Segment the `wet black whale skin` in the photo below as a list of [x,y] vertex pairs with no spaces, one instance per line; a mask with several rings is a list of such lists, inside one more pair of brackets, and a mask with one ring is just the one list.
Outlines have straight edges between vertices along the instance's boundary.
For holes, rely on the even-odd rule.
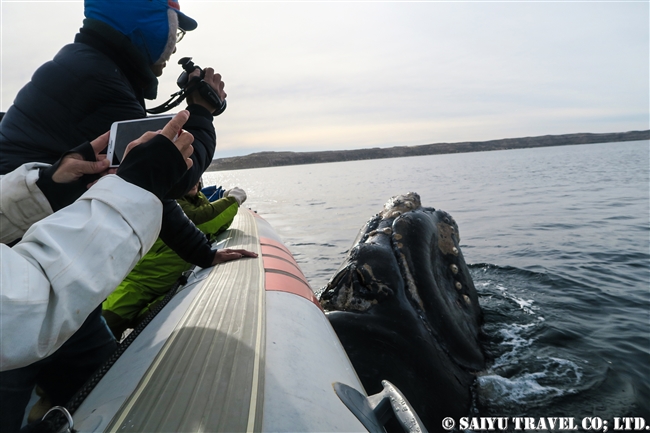
[[389,380],[403,392],[429,431],[442,431],[441,422],[444,417],[457,418],[468,415],[472,402],[471,388],[475,379],[474,373],[484,368],[485,360],[479,339],[482,315],[474,285],[459,247],[458,227],[452,217],[443,211],[419,207],[394,217],[376,216],[363,227],[354,246],[338,272],[332,279],[321,296],[321,304],[327,312],[327,316],[344,347],[368,394],[382,391],[381,380]]

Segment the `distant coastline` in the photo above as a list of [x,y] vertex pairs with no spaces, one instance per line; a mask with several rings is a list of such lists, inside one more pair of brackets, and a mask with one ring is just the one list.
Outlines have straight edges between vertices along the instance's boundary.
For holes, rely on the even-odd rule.
[[208,171],[218,171],[309,164],[390,158],[442,154],[542,147],[645,140],[650,140],[650,130],[615,133],[584,133],[503,139],[477,142],[442,143],[412,146],[401,146],[386,148],[373,148],[349,150],[322,151],[308,152],[277,152],[271,151],[254,153],[249,155],[216,159],[209,166]]

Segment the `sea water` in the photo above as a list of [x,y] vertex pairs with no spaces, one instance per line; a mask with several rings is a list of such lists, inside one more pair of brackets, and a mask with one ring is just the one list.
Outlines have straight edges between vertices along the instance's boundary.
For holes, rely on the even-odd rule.
[[359,229],[392,196],[412,191],[420,193],[423,205],[448,211],[459,224],[462,251],[470,269],[485,316],[486,351],[491,359],[487,369],[479,374],[477,382],[477,416],[575,417],[577,423],[587,416],[608,420],[611,431],[613,417],[643,417],[650,424],[650,162],[648,141],[639,141],[360,161],[205,173],[205,183],[244,188],[249,196],[245,205],[255,210],[271,223],[290,248],[317,295],[340,266]]

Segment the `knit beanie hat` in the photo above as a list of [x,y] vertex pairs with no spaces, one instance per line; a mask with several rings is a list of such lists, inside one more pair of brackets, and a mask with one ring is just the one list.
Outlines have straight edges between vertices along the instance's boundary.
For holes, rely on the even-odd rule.
[[186,31],[194,30],[197,26],[196,21],[180,12],[180,7],[178,1],[172,0],[84,0],[84,7],[85,17],[102,21],[128,37],[131,41],[145,57],[151,65],[168,60],[172,53],[176,42],[176,33],[179,27]]

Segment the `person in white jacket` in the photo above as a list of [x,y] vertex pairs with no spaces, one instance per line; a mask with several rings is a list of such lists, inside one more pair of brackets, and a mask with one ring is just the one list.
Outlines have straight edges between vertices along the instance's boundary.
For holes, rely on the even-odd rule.
[[[85,190],[84,176],[104,171],[109,166],[105,160],[94,161],[107,142],[107,134],[68,153],[55,164],[26,164],[0,178],[0,340],[0,431],[18,431],[33,385],[56,378],[59,385],[74,376],[82,382],[91,371],[51,372],[52,368],[61,369],[61,358],[80,359],[81,363],[69,369],[89,369],[94,365],[86,360],[99,345],[104,352],[108,346],[102,342],[95,344],[97,328],[82,329],[86,320],[150,248],[160,232],[162,209],[161,199],[192,164],[192,135],[181,129],[190,114],[182,110],[160,133],[148,133],[129,145],[128,152],[117,172],[103,177],[77,200],[79,185]],[[256,254],[241,250],[220,250],[220,262]],[[64,383],[68,388],[57,393],[64,404],[75,390],[75,385]],[[23,236],[13,248],[5,244]],[[65,355],[59,356],[62,346],[66,347]]]
[[[42,179],[40,175],[42,169],[51,168],[50,164],[42,163],[26,163],[6,175],[0,175],[0,242],[4,245],[20,239],[31,225],[53,213],[53,207],[37,184]],[[104,173],[110,164],[105,158],[94,161],[86,161],[80,158],[80,154],[73,152],[62,160],[55,170],[52,182],[60,184],[64,187],[85,175]],[[108,133],[89,143],[94,154],[105,147]]]
[[[37,182],[47,164],[27,164],[0,178],[0,231],[1,243],[0,312],[0,372],[28,365],[51,354],[79,328],[89,314],[123,278],[157,238],[161,220],[160,195],[166,192],[191,164],[192,136],[180,129],[189,115],[181,111],[159,136],[170,138],[181,132],[176,141],[158,139],[145,142],[155,133],[147,134],[135,143],[129,156],[135,163],[121,167],[116,174],[103,177],[75,202],[53,214],[48,199],[38,187]],[[64,159],[53,177],[54,183],[65,183],[86,173],[96,173],[109,168],[105,160],[93,162],[72,158]],[[169,167],[154,167],[150,155],[143,155],[143,151],[159,152],[165,146],[163,163]],[[106,145],[107,134],[90,143],[97,153]],[[148,172],[165,168],[164,172],[143,181],[139,172]],[[22,235],[22,240],[11,249],[5,243]]]

